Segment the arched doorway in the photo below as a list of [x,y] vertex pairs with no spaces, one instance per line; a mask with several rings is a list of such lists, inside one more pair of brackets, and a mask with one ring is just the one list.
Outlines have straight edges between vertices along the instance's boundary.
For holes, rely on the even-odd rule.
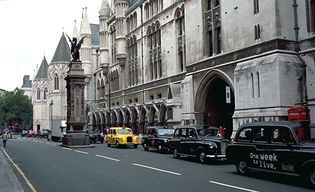
[[226,128],[226,134],[229,138],[231,136],[233,129],[233,123],[232,118],[235,108],[234,88],[233,88],[231,79],[221,71],[217,70],[213,70],[208,73],[202,80],[198,88],[196,95],[195,107],[196,111],[203,113],[202,121],[204,122],[199,122],[199,124],[209,125],[218,127],[222,126]]

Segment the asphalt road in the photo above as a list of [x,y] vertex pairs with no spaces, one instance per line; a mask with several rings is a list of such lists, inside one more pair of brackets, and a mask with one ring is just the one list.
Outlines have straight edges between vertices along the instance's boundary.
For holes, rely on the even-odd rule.
[[[107,144],[96,144],[95,148],[70,149],[61,147],[59,143],[55,143],[40,139],[32,138],[17,138],[19,139],[9,140],[6,150],[13,161],[21,170],[26,177],[22,177],[17,170],[18,177],[26,191],[49,192],[78,192],[97,191],[116,192],[133,191],[137,192],[148,191],[152,192],[171,191],[191,192],[216,191],[244,191],[253,192],[257,191],[262,192],[282,191],[291,192],[314,191],[305,187],[300,177],[269,174],[258,172],[253,173],[248,176],[242,176],[237,174],[234,165],[222,162],[213,162],[206,164],[201,164],[191,159],[174,159],[171,154],[162,154],[154,152],[146,152],[140,146],[137,150],[131,147],[125,148],[107,147]],[[33,186],[33,190],[26,187]]]

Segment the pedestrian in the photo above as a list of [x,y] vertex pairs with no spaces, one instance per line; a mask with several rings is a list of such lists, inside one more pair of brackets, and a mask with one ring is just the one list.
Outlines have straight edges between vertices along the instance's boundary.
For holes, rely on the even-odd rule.
[[220,126],[219,129],[219,134],[217,134],[223,138],[225,138],[226,134],[225,136],[226,129],[222,126]]
[[6,131],[2,134],[3,144],[4,149],[6,146],[7,141],[8,137],[7,131]]

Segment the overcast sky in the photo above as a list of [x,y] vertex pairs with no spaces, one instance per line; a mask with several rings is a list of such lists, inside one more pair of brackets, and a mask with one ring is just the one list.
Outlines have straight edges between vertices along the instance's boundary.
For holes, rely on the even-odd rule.
[[79,32],[83,7],[87,7],[88,16],[90,23],[98,24],[98,13],[101,6],[102,0],[0,0],[0,60],[1,69],[0,70],[0,88],[9,91],[13,91],[16,87],[20,88],[23,83],[23,75],[29,75],[32,80],[36,72],[36,66],[39,66],[44,56],[46,57],[48,63],[50,63],[63,31],[71,36],[73,31],[74,20],[77,20],[77,27]]

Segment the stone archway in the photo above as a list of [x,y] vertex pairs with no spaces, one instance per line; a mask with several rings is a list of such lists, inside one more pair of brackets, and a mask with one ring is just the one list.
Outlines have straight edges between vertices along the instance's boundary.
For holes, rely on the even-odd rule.
[[226,74],[219,70],[213,70],[206,74],[200,83],[196,93],[195,106],[195,111],[201,112],[199,116],[196,119],[199,124],[210,125],[219,127],[220,126],[225,126],[228,138],[232,134],[233,128],[233,124],[232,117],[235,109],[235,105],[234,90],[232,81]]

